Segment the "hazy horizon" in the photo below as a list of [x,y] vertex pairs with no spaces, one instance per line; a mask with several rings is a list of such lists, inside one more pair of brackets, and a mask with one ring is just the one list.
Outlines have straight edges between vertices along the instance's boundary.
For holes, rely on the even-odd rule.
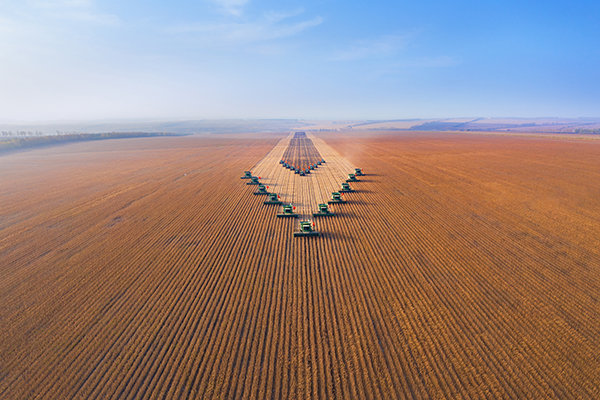
[[375,120],[455,118],[459,116],[552,117],[600,117],[600,78],[597,73],[600,26],[596,21],[600,4],[581,0],[572,2],[542,1],[483,3],[471,0],[450,3],[437,0],[407,3],[387,2],[293,1],[284,3],[252,0],[147,1],[51,0],[4,1],[0,1],[0,90],[0,123],[96,122],[214,120],[228,119]]

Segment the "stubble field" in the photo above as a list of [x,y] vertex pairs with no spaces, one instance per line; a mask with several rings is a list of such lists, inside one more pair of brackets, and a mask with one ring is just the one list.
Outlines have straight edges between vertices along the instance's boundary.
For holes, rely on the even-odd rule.
[[600,396],[600,176],[600,141],[586,141],[428,133],[362,133],[358,135],[314,134],[367,174],[352,186],[359,191],[345,195],[348,204],[335,205],[336,217],[317,220],[320,238],[292,238],[297,221],[276,219],[276,211],[238,177],[268,153],[287,133],[267,138],[155,138],[112,140],[40,149],[0,157],[0,398],[473,398],[594,398]]

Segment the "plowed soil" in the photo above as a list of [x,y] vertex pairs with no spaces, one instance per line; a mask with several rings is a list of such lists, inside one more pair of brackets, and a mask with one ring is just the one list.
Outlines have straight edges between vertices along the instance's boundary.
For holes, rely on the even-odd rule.
[[352,186],[359,191],[345,195],[348,204],[336,206],[336,217],[319,219],[320,238],[292,238],[295,221],[278,219],[275,211],[239,177],[263,158],[287,133],[268,139],[158,138],[111,140],[34,150],[0,157],[0,399],[50,398],[537,398],[600,398],[600,142],[427,133],[385,134],[380,132],[361,136],[315,135],[368,175]]

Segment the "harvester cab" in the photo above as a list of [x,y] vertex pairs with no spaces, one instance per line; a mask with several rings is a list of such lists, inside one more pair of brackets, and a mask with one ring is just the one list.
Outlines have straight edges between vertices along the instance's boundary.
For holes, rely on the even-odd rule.
[[328,206],[327,204],[319,204],[318,207],[318,211],[317,213],[313,213],[313,217],[328,216],[335,216],[335,214],[329,211]]
[[261,178],[259,177],[252,176],[250,179],[251,179],[251,181],[246,183],[248,185],[260,185],[259,179]]
[[248,179],[252,178],[251,171],[244,171],[244,176],[241,177],[241,179]]
[[284,160],[280,160],[279,162],[280,164],[284,164]]
[[274,193],[270,193],[269,195],[269,199],[263,202],[265,203],[262,204],[268,205],[270,204],[279,205],[283,203],[280,201],[280,197],[278,194]]
[[315,169],[315,165],[314,164],[310,166],[310,169],[313,170]]
[[343,184],[342,182],[342,189],[339,191],[343,193],[347,193],[356,192],[350,187],[349,183],[344,182]]
[[347,203],[346,201],[342,199],[341,194],[340,192],[333,192],[332,195],[331,200],[328,201],[328,204],[343,204]]
[[358,182],[358,180],[356,178],[355,174],[348,174],[348,180],[347,178],[346,182]]
[[355,168],[355,176],[364,176],[364,173],[363,173],[361,168]]
[[283,213],[279,214],[277,214],[277,217],[282,217],[297,218],[298,216],[298,214],[294,212],[295,210],[295,206],[292,206],[291,204],[289,205],[284,205],[283,208]]
[[301,176],[305,176],[306,174],[304,170],[300,170],[299,175]]
[[307,168],[304,170],[305,174],[310,174],[310,170],[311,169]]
[[298,232],[294,232],[294,237],[307,237],[320,236],[319,232],[314,230],[314,222],[308,221],[301,221],[300,224],[300,231]]
[[299,174],[300,172],[301,171],[297,168],[293,169],[295,170],[295,174]]
[[317,164],[317,165],[321,165],[322,163],[322,161],[318,161]]
[[252,193],[255,195],[266,195],[270,193],[267,190],[268,188],[269,187],[262,184],[261,183],[258,187],[258,188],[257,192]]

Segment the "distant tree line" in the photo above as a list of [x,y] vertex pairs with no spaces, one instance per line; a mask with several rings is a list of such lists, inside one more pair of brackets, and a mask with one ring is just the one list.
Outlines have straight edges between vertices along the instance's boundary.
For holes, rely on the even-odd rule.
[[[182,136],[184,135],[165,132],[120,132],[98,133],[88,133],[66,134],[62,134],[57,131],[56,135],[37,136],[30,137],[22,137],[0,140],[0,152],[19,149],[63,143],[82,141],[128,138],[166,136]],[[4,137],[4,132],[2,132]],[[26,136],[28,135],[19,135]]]
[[576,129],[574,132],[576,133],[585,134],[600,134],[600,129]]

